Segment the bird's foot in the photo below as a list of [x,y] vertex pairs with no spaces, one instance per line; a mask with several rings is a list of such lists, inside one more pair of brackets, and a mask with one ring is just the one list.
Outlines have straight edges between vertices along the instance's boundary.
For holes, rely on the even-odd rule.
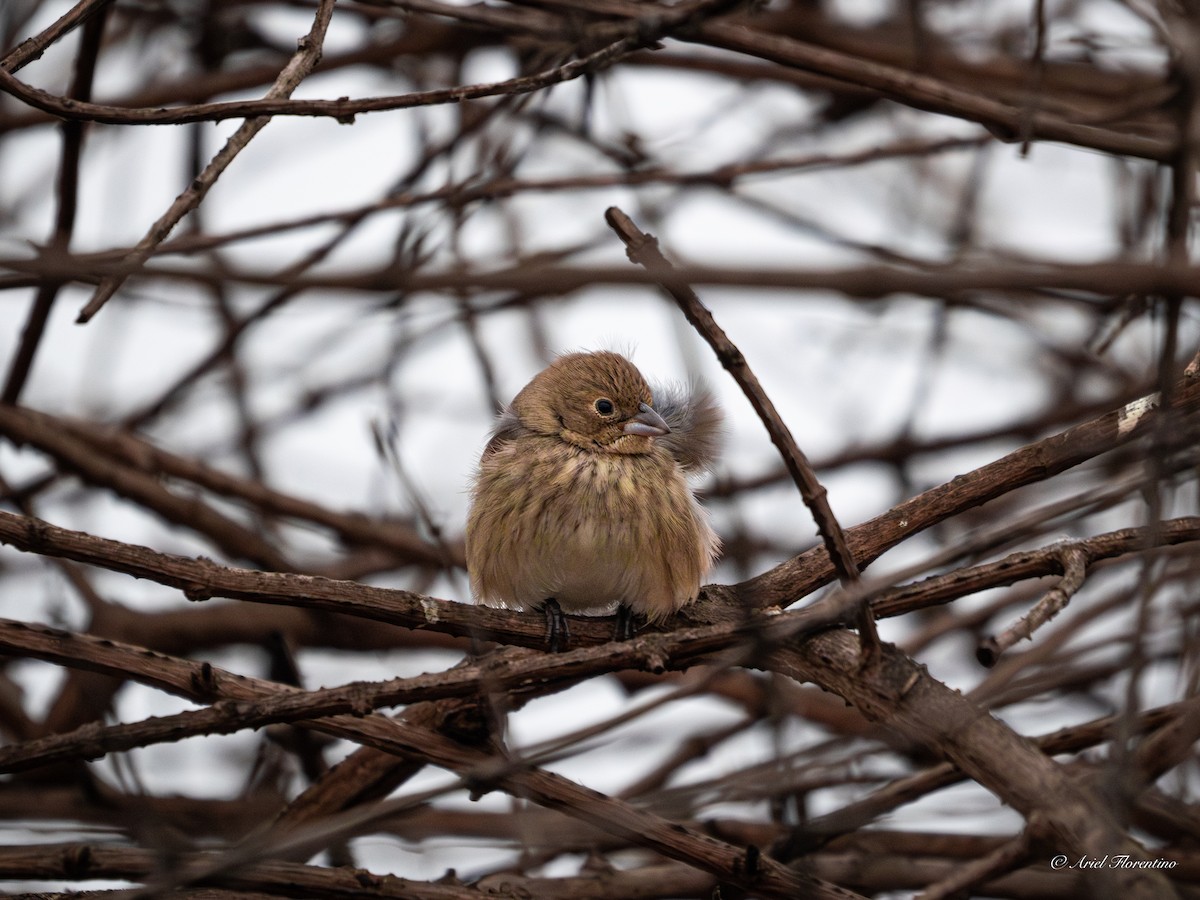
[[614,629],[614,641],[626,641],[632,639],[635,633],[635,615],[632,609],[624,604],[620,604],[616,610]]
[[544,601],[543,608],[546,624],[548,645],[550,652],[555,653],[564,651],[569,643],[570,635],[568,623],[557,600],[553,598],[548,598]]

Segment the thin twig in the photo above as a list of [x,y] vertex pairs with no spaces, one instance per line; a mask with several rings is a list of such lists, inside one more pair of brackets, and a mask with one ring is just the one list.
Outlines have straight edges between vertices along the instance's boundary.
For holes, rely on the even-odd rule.
[[[127,257],[120,272],[103,278],[92,297],[79,313],[78,323],[87,323],[118,290],[129,275],[140,267],[184,216],[197,207],[220,176],[247,145],[272,120],[268,115],[246,119],[205,168],[176,199]],[[333,12],[335,0],[319,0],[313,23],[307,35],[298,41],[298,49],[266,95],[268,101],[286,99],[313,69],[321,57],[325,35]],[[0,87],[11,78],[7,73],[0,72]]]
[[948,900],[969,894],[971,890],[1022,865],[1029,858],[1032,841],[1030,834],[1031,828],[1027,828],[1019,835],[1008,840],[991,852],[955,869],[951,875],[932,885],[918,895],[917,900]]
[[[50,244],[55,252],[68,253],[77,217],[80,169],[84,137],[83,122],[65,121],[62,125],[62,152],[58,175],[56,221]],[[0,400],[7,404],[16,404],[30,373],[55,301],[63,284],[61,280],[47,280],[40,285],[23,329],[19,346],[11,362]],[[101,41],[110,7],[106,2],[81,13],[84,23],[70,94],[74,99],[85,101],[90,100]]]
[[[811,465],[743,356],[696,294],[659,250],[656,238],[641,231],[625,213],[615,206],[606,210],[606,221],[626,245],[629,258],[647,269],[679,306],[690,323],[715,351],[718,359],[744,392],[769,433],[802,497],[811,512],[839,579],[844,584],[853,583],[859,577],[859,570],[841,527],[828,502],[827,492],[816,476]],[[865,640],[877,642],[872,624],[867,624],[868,614],[859,617]]]
[[1077,542],[1055,549],[1055,553],[1064,573],[1057,585],[1042,596],[1031,611],[997,636],[991,636],[982,641],[976,651],[976,656],[982,664],[990,668],[1004,652],[1022,639],[1030,639],[1035,631],[1050,620],[1066,607],[1072,597],[1083,585],[1091,559],[1086,549]]
[[1029,78],[1028,98],[1023,106],[1019,132],[1022,157],[1027,157],[1032,141],[1033,121],[1041,104],[1041,93],[1045,70],[1046,21],[1045,0],[1035,0],[1033,14],[1034,44],[1031,55],[1031,68]]
[[0,62],[0,72],[13,73],[40,57],[54,43],[98,13],[106,10],[115,0],[81,0],[39,34],[24,41],[4,57]]

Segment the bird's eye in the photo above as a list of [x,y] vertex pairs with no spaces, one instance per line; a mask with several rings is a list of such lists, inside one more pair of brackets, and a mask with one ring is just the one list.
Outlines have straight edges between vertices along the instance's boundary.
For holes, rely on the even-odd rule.
[[599,398],[594,403],[594,408],[600,415],[605,416],[612,415],[615,409],[614,404],[607,398]]

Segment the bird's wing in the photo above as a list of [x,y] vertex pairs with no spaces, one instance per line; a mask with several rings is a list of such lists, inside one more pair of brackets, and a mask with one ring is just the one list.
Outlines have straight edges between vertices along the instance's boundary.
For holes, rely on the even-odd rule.
[[503,444],[520,436],[525,429],[511,405],[506,407],[500,414],[493,429],[492,435],[482,454],[482,458],[485,459],[497,451]]

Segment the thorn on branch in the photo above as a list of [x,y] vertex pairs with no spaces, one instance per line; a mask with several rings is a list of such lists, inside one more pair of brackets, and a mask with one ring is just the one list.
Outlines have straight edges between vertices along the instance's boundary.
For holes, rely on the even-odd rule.
[[351,691],[348,698],[350,702],[350,714],[358,718],[362,718],[375,712],[375,706],[361,689]]
[[203,662],[198,671],[193,673],[190,679],[192,687],[197,696],[208,702],[210,702],[218,696],[218,688],[213,668],[209,662]]
[[195,583],[187,585],[183,589],[183,595],[188,601],[195,602],[203,602],[210,599],[214,596],[210,587],[200,583]]

